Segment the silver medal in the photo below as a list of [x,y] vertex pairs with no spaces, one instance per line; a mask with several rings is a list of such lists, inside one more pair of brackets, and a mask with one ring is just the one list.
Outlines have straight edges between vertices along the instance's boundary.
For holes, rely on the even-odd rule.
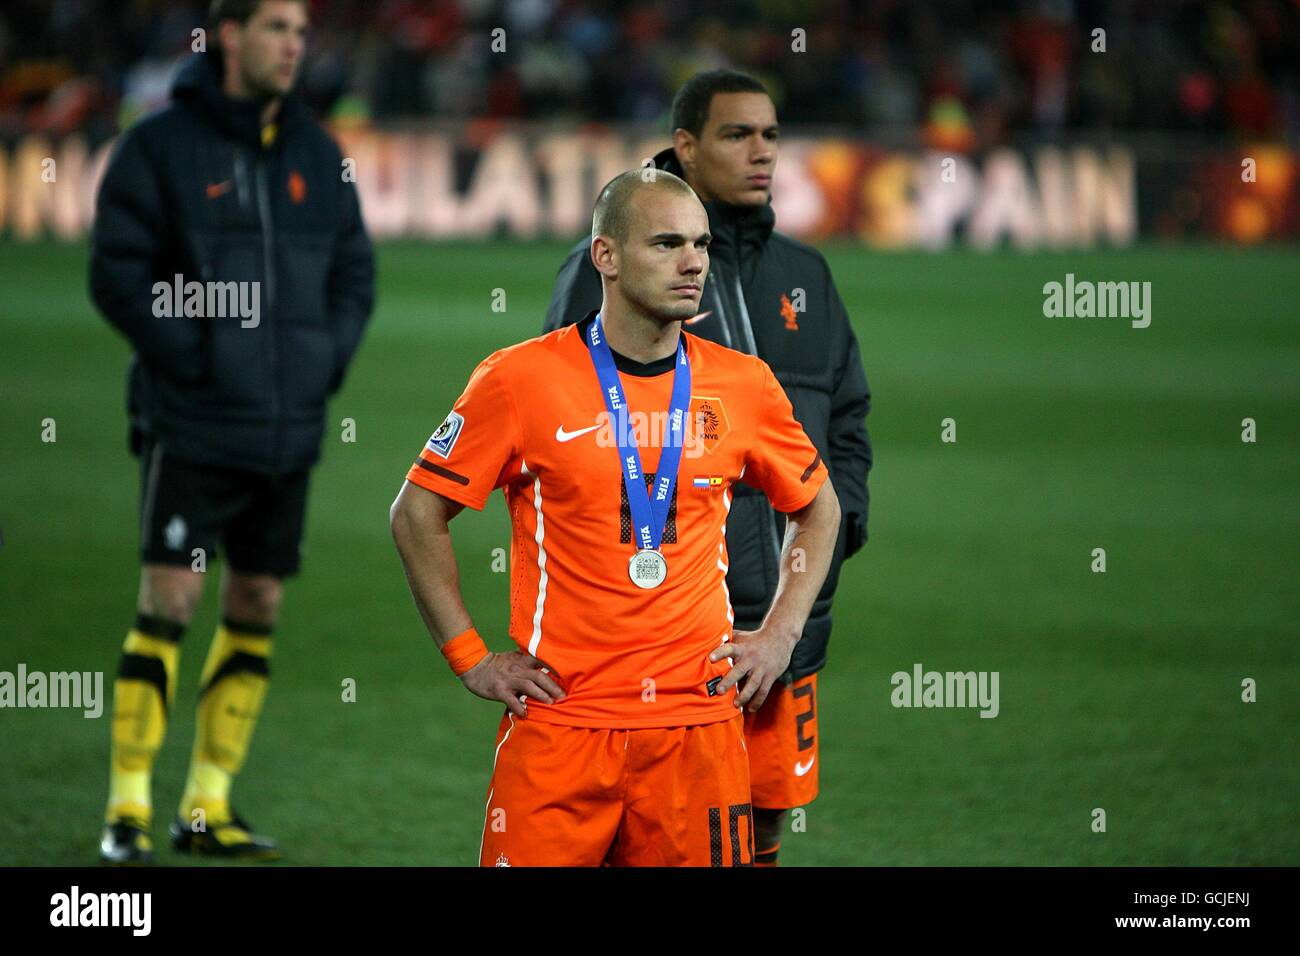
[[651,549],[640,549],[629,559],[629,577],[634,584],[643,589],[655,589],[663,583],[667,575],[667,561],[659,551]]

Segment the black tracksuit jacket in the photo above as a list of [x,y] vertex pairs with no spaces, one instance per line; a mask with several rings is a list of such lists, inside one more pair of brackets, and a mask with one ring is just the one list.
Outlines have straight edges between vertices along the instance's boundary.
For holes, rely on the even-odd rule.
[[[831,625],[831,605],[843,560],[860,550],[867,537],[868,475],[873,459],[865,419],[870,407],[870,393],[854,334],[824,257],[811,247],[774,231],[772,207],[744,208],[711,201],[705,204],[711,226],[710,265],[700,308],[708,316],[691,326],[689,332],[763,359],[772,369],[792,403],[794,414],[827,464],[844,514],[832,564],[783,680],[792,681],[822,669],[826,661]],[[756,629],[769,609],[778,579],[785,518],[773,510],[763,493],[741,482],[736,485],[726,532],[729,566],[727,584],[739,629]],[[546,332],[584,319],[602,300],[600,278],[589,258],[589,239],[579,241],[558,273],[545,325]],[[655,156],[656,167],[683,175],[671,148]],[[803,312],[794,312],[796,290],[803,290]]]
[[[159,438],[168,454],[188,461],[270,474],[308,469],[319,457],[327,399],[341,384],[373,307],[374,262],[353,182],[344,181],[341,151],[293,94],[283,100],[274,141],[263,146],[259,102],[232,101],[221,93],[215,57],[206,53],[193,56],[179,71],[168,107],[132,126],[116,145],[97,198],[90,266],[90,291],[95,304],[135,348],[127,383],[132,449],[138,451],[141,434]],[[260,324],[243,328],[240,317],[155,316],[155,282],[173,284],[176,273],[185,281],[260,283]]]

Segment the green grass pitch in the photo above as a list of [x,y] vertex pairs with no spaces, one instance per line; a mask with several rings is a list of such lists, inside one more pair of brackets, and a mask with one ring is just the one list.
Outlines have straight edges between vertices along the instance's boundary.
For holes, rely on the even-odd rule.
[[[1297,500],[1300,269],[1295,250],[1143,247],[1122,252],[1013,254],[878,254],[836,245],[827,254],[857,329],[874,394],[871,543],[843,572],[830,662],[821,682],[822,796],[808,808],[803,831],[785,836],[785,865],[1038,864],[1299,864]],[[282,842],[292,864],[471,865],[476,859],[498,707],[463,691],[422,631],[388,533],[387,510],[408,466],[483,355],[537,332],[565,243],[391,244],[379,246],[379,309],[343,393],[332,403],[323,462],[314,477],[303,575],[290,585],[274,654],[272,689],[235,797],[241,811]],[[107,695],[136,594],[137,466],[125,448],[124,344],[87,302],[85,245],[0,245],[0,670],[104,670]],[[107,780],[108,709],[99,721],[70,710],[0,710],[0,864],[93,863]],[[492,571],[492,549],[508,545],[508,520],[499,494],[482,516],[467,512],[454,527],[468,605],[492,647],[506,649],[507,578]],[[165,824],[178,799],[192,736],[196,681],[216,619],[213,586],[185,641],[177,708],[155,776],[155,840],[166,863]],[[920,661],[927,669],[1000,672],[1000,716],[981,720],[974,710],[894,709],[889,676]],[[1122,319],[1044,318],[1042,285],[1070,272],[1080,279],[1151,281],[1153,324],[1141,331]],[[957,442],[940,442],[941,419],[956,420]],[[1095,547],[1106,548],[1107,572],[1089,571]],[[1243,443],[1241,420],[1257,421],[1258,442]],[[506,289],[507,311],[491,312],[492,289]],[[41,442],[42,419],[56,420],[57,442]],[[1242,702],[1242,679],[1256,680],[1258,701]],[[343,418],[356,420],[356,442],[340,441]],[[357,702],[341,701],[343,679],[356,679]],[[1106,833],[1092,832],[1093,808],[1107,811]]]

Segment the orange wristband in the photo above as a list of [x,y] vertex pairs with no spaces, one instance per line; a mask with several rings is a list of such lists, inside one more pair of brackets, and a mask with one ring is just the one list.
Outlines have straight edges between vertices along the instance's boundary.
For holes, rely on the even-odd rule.
[[457,676],[461,676],[473,667],[489,654],[488,649],[475,629],[471,627],[465,631],[444,643],[441,648],[441,652],[447,660]]

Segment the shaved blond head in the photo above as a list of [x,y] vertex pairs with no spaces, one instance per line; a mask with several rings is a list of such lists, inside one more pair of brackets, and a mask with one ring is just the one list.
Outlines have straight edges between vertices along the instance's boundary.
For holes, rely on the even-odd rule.
[[621,244],[627,240],[630,230],[632,218],[632,199],[643,190],[652,189],[665,190],[699,199],[692,189],[684,180],[669,172],[649,167],[622,172],[603,187],[595,205],[592,224],[592,236],[606,236]]

